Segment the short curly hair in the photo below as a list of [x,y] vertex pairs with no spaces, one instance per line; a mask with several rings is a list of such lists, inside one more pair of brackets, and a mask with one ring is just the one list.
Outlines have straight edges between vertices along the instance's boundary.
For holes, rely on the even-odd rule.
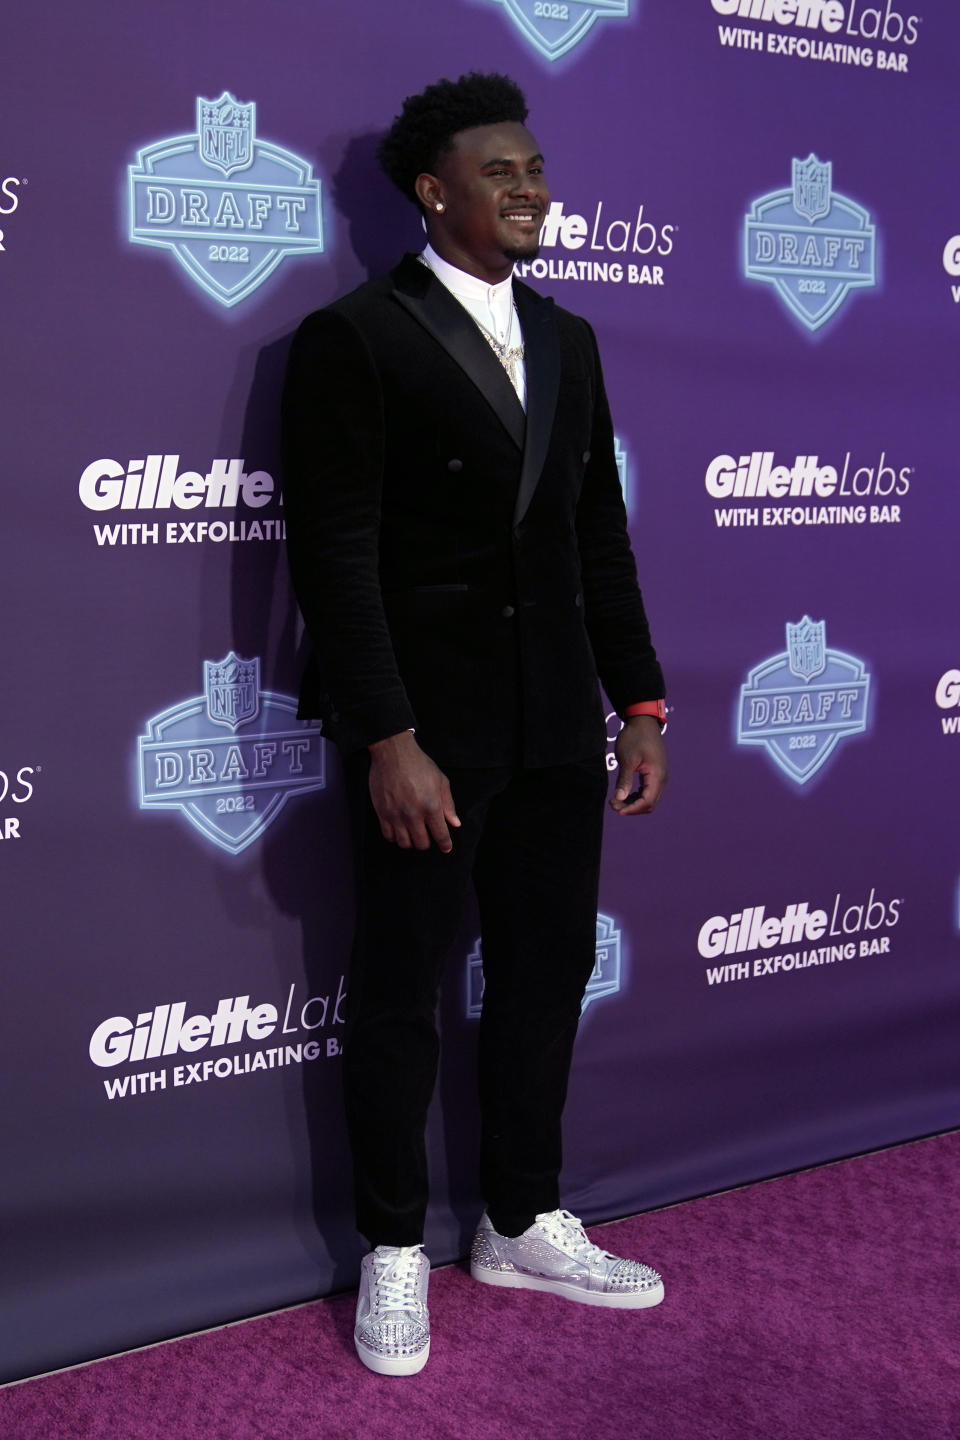
[[378,160],[384,172],[405,196],[418,204],[414,183],[421,173],[433,173],[439,156],[453,148],[455,135],[466,129],[500,123],[524,123],[529,112],[525,96],[516,83],[505,75],[471,72],[454,81],[441,79],[418,94],[405,98],[401,111],[378,147]]

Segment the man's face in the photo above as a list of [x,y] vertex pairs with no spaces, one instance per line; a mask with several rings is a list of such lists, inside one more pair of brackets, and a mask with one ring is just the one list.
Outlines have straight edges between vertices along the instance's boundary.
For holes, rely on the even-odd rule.
[[[453,150],[443,154],[437,162],[436,199],[427,205],[431,238],[444,259],[491,282],[505,278],[515,261],[535,258],[539,244],[539,235],[550,197],[544,174],[544,162],[535,139],[525,127],[515,122],[470,128],[456,134]],[[443,212],[435,211],[436,200],[444,204]]]

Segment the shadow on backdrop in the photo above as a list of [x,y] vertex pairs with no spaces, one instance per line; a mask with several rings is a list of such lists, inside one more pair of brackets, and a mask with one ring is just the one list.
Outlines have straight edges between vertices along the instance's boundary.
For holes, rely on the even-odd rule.
[[[326,744],[326,788],[289,803],[258,844],[256,860],[267,893],[251,882],[250,864],[222,870],[221,897],[228,912],[265,934],[284,995],[290,986],[289,946],[281,917],[292,919],[299,928],[301,974],[294,978],[296,1014],[310,1001],[310,1021],[325,1017],[314,1033],[322,1046],[338,1036],[353,920],[349,830],[339,757],[334,746]],[[297,1200],[292,1219],[300,1244],[316,1271],[316,1294],[354,1285],[363,1244],[353,1226],[352,1186],[337,1059],[325,1057],[299,1068],[282,1087]],[[330,139],[319,157],[321,173],[330,174],[327,232],[334,240],[317,306],[392,268],[406,249],[419,250],[424,236],[415,208],[381,175],[376,159],[379,133]],[[455,1217],[435,1205],[428,1220],[434,1260],[465,1254],[478,1214],[474,1027],[464,1019],[458,946],[442,1007],[446,1040],[429,1136],[435,1195],[447,1190]],[[231,555],[231,645],[241,658],[260,657],[262,687],[296,695],[308,648],[290,583],[284,545],[266,542],[234,544]],[[241,351],[225,411],[221,453],[243,456],[245,470],[262,469],[281,480],[280,402],[292,330],[272,337],[256,351]],[[278,495],[252,518],[281,520],[283,507]],[[312,1038],[301,1030],[290,1040]],[[275,913],[264,915],[265,900]]]

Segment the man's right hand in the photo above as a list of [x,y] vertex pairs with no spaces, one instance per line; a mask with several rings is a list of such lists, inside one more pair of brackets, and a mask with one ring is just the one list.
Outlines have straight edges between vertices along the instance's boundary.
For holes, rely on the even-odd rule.
[[420,748],[412,732],[403,732],[369,745],[371,761],[369,780],[370,795],[385,839],[403,848],[429,849],[432,840],[443,853],[450,853],[453,844],[449,826],[458,828],[461,823],[456,813],[448,779],[430,757]]

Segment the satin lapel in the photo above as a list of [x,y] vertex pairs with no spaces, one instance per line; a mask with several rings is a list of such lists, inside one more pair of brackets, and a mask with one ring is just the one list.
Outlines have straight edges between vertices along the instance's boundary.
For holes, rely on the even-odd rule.
[[560,354],[553,300],[515,283],[514,291],[524,338],[526,385],[526,436],[519,488],[513,523],[518,526],[525,515],[535,492],[545,461],[554,423],[560,379]]
[[395,286],[394,297],[443,347],[460,366],[482,393],[518,447],[523,448],[527,420],[516,393],[501,363],[464,307],[417,261],[417,270],[423,270],[428,283],[421,294],[414,293],[413,286]]

